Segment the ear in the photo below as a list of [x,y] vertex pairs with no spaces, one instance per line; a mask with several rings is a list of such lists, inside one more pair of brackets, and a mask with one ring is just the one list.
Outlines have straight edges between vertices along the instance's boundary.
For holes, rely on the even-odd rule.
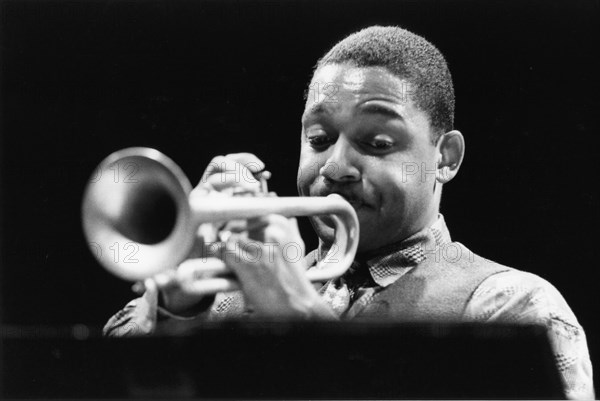
[[458,130],[452,130],[440,136],[437,141],[436,148],[438,155],[436,171],[436,180],[441,183],[444,184],[453,179],[457,173],[463,160],[465,149],[465,143],[463,135]]

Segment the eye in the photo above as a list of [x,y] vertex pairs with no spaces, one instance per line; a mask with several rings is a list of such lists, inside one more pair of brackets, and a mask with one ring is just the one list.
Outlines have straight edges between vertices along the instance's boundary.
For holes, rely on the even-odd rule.
[[373,147],[373,148],[380,149],[387,149],[392,147],[394,145],[390,142],[386,141],[374,141],[369,145]]
[[306,138],[308,142],[313,148],[318,149],[323,149],[327,147],[335,141],[333,137],[327,134],[324,130],[319,129],[317,130],[311,130],[306,133]]
[[383,151],[391,149],[394,145],[394,141],[386,135],[377,135],[372,138],[364,142],[366,146],[376,151]]

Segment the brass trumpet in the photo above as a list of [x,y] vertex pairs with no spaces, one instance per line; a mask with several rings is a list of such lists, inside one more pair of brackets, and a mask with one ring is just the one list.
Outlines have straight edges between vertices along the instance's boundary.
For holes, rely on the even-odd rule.
[[[353,261],[358,244],[359,228],[357,216],[351,205],[339,195],[330,195],[326,197],[265,197],[195,196],[189,181],[177,164],[160,152],[152,148],[134,147],[115,152],[102,161],[91,178],[85,191],[82,206],[83,229],[91,250],[104,268],[124,279],[134,281],[142,280],[176,267],[190,255],[200,224],[212,223],[263,216],[269,214],[280,214],[288,217],[295,216],[330,215],[335,225],[335,241],[329,252],[317,266],[307,271],[309,281],[324,281],[339,276],[344,273]],[[234,290],[239,287],[234,279],[223,277],[212,277],[194,286],[196,293],[205,294]]]

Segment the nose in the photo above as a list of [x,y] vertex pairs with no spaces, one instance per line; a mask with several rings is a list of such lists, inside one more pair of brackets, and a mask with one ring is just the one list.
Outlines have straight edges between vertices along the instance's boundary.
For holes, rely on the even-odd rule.
[[337,139],[334,145],[329,148],[330,153],[325,164],[321,168],[319,171],[320,175],[324,177],[327,180],[339,182],[349,182],[360,181],[361,175],[357,163],[356,151],[346,138],[341,134]]

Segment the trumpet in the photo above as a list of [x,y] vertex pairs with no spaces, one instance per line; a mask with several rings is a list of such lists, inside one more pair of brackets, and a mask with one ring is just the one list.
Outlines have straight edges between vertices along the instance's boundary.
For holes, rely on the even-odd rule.
[[[155,149],[140,147],[133,147],[114,152],[101,162],[90,179],[84,193],[82,205],[83,230],[91,251],[103,267],[120,278],[131,281],[139,281],[176,267],[188,257],[194,246],[200,225],[206,223],[221,223],[233,220],[246,219],[278,213],[287,217],[298,216],[330,215],[335,227],[334,242],[327,254],[316,266],[306,272],[308,279],[314,282],[325,281],[342,275],[352,263],[358,246],[359,228],[357,216],[351,205],[339,195],[333,194],[326,197],[265,197],[201,196],[192,192],[192,186],[180,167],[168,157]],[[195,283],[192,291],[201,295],[235,290],[239,288],[237,281],[226,275],[202,279]],[[206,277],[209,270],[203,271],[200,266],[197,277]],[[232,273],[227,269],[224,273]]]

